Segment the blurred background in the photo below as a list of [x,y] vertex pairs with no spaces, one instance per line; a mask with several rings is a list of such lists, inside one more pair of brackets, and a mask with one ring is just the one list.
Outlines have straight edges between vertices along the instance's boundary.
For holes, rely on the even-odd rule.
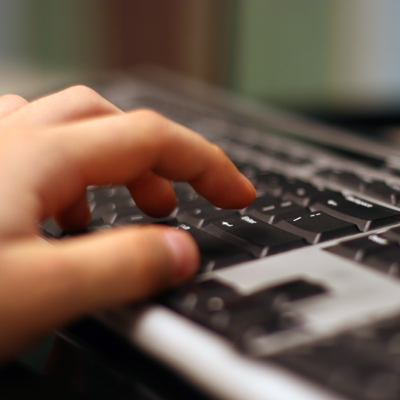
[[397,0],[166,0],[0,0],[0,91],[24,92],[29,84],[33,91],[40,88],[42,76],[48,80],[60,74],[78,74],[101,70],[128,70],[137,64],[156,64],[267,102],[313,115],[338,124],[372,132],[396,125],[400,118],[400,4]]

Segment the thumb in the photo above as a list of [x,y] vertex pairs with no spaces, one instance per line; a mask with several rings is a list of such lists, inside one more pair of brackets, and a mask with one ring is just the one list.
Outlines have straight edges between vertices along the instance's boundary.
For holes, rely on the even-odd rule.
[[[39,243],[35,240],[24,241],[2,250],[0,256],[2,267],[0,274],[0,290],[8,302],[0,305],[0,312],[4,327],[0,332],[0,358],[11,356],[52,328],[59,326],[87,313],[126,302],[143,300],[161,290],[177,284],[187,279],[195,272],[199,257],[197,248],[193,240],[187,233],[164,227],[145,226],[114,229],[109,231],[65,239],[53,245],[46,242]],[[6,349],[1,347],[7,343]]]

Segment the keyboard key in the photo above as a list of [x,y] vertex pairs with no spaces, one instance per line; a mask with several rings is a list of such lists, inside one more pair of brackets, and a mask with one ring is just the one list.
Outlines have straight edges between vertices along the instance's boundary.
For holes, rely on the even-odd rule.
[[306,208],[298,205],[289,200],[285,201],[278,201],[275,199],[271,202],[271,197],[267,196],[265,197],[261,197],[256,199],[250,207],[246,210],[248,214],[253,216],[269,224],[272,224],[284,219],[308,213],[310,211]]
[[127,213],[132,212],[132,214],[136,214],[137,207],[133,199],[129,198],[122,199],[114,198],[112,202],[110,201],[106,201],[98,203],[93,202],[94,206],[92,210],[92,219],[103,219],[105,224],[113,224],[117,216],[117,211],[120,212]]
[[165,295],[161,296],[160,301],[170,307],[186,315],[193,317],[197,320],[201,320],[202,323],[207,323],[210,313],[224,309],[225,305],[241,299],[241,295],[228,285],[214,279],[196,283],[190,283],[173,290]]
[[260,144],[255,144],[257,145],[252,146],[253,149],[259,151],[265,155],[276,159],[287,164],[301,166],[307,165],[312,163],[312,159],[304,156],[291,154],[286,152],[274,150],[270,148]]
[[191,284],[173,291],[160,299],[163,303],[233,340],[237,345],[242,346],[253,336],[266,335],[280,330],[287,329],[298,324],[300,320],[294,312],[289,313],[287,307],[282,311],[278,297],[281,293],[278,287],[267,289],[251,295],[241,295],[230,287],[216,280],[208,280]]
[[395,244],[386,238],[379,235],[374,234],[366,237],[345,241],[335,246],[330,247],[325,249],[326,250],[353,260],[356,261],[361,261],[367,256],[390,246],[395,246]]
[[252,180],[257,177],[257,176],[259,173],[259,169],[253,165],[240,163],[241,164],[237,164],[237,167],[241,173],[247,177],[248,179]]
[[313,211],[322,211],[332,216],[357,225],[360,230],[364,231],[395,223],[400,221],[400,214],[399,212],[350,195],[345,197],[326,198],[315,202],[309,207]]
[[314,212],[303,215],[297,217],[279,221],[275,226],[304,238],[311,244],[313,244],[353,234],[358,233],[357,227],[353,224],[340,220],[322,212]]
[[116,199],[120,200],[127,199],[131,198],[129,191],[125,186],[114,186],[112,187],[108,187],[90,188],[87,192],[88,200],[89,202],[94,201],[98,205],[116,201]]
[[274,294],[267,291],[261,294],[257,294],[243,297],[239,300],[226,304],[225,309],[215,313],[212,320],[213,328],[220,332],[235,342],[239,348],[246,350],[253,338],[255,338],[291,328],[299,324],[300,320],[296,314],[288,309],[281,310]]
[[226,305],[226,310],[229,311],[232,323],[231,328],[227,335],[234,338],[239,347],[246,351],[248,349],[255,349],[252,345],[252,340],[275,332],[292,328],[301,324],[301,319],[291,306],[291,303],[298,301],[307,299],[328,293],[326,288],[317,283],[307,281],[303,279],[296,279],[296,280],[285,282],[272,287],[268,287],[252,294],[230,303]]
[[114,187],[110,187],[92,188],[87,191],[87,195],[92,215],[92,219],[103,219],[104,224],[112,224],[116,217],[116,209],[123,208],[135,207],[135,203],[128,190],[125,186],[116,186]]
[[324,249],[361,263],[389,275],[400,279],[400,246],[395,242],[382,235],[373,234],[366,237],[351,240],[343,242],[338,245]]
[[277,157],[279,153],[275,150],[268,146],[259,143],[251,146],[252,149],[257,151],[263,153],[263,156],[273,158],[277,158]]
[[357,191],[364,191],[365,180],[360,177],[352,172],[336,170],[327,169],[318,173],[318,175],[328,180],[339,184]]
[[111,223],[114,226],[122,226],[128,224],[152,224],[150,223],[175,226],[178,224],[178,220],[172,216],[168,216],[164,218],[154,218],[149,216],[142,211],[136,206],[132,207],[122,208],[118,209],[114,219]]
[[312,282],[307,281],[303,279],[298,279],[288,282],[269,288],[263,290],[254,295],[257,296],[262,296],[264,292],[266,292],[275,296],[275,302],[277,299],[281,302],[290,302],[297,301],[323,294],[328,291],[325,287],[319,284]]
[[381,181],[373,181],[373,182],[365,184],[365,188],[364,190],[365,194],[385,202],[389,204],[396,205],[400,204],[400,186],[388,186],[385,182]]
[[110,224],[104,223],[103,219],[99,218],[100,219],[92,219],[91,223],[83,233],[88,233],[106,229],[109,229],[113,227]]
[[400,278],[400,247],[397,245],[393,246],[389,246],[380,250],[369,255],[364,258],[363,263],[387,274],[395,277]]
[[105,223],[102,218],[93,218],[89,225],[84,231],[72,234],[64,231],[59,227],[53,218],[49,218],[42,223],[42,228],[44,236],[50,238],[54,238],[59,239],[73,235],[84,234],[101,230],[108,229],[112,227],[110,224]]
[[245,213],[246,211],[251,209],[270,205],[271,203],[275,203],[279,201],[277,198],[269,194],[262,193],[258,193],[252,204],[245,209],[241,210],[241,212]]
[[241,248],[194,227],[188,224],[184,224],[180,223],[177,227],[186,231],[192,235],[200,249],[201,261],[200,272],[206,272],[242,263],[254,259],[252,255]]
[[292,154],[286,153],[280,151],[275,154],[275,158],[280,161],[284,162],[284,163],[293,165],[294,166],[302,166],[307,165],[312,163],[311,159],[306,157],[298,156]]
[[221,209],[211,205],[200,208],[196,208],[192,210],[188,210],[182,213],[178,213],[178,218],[181,222],[185,222],[193,225],[198,228],[201,228],[216,220],[220,220],[227,217],[236,215],[240,215],[238,211],[226,209]]
[[209,206],[211,204],[203,197],[196,193],[192,187],[186,183],[181,182],[177,183],[174,183],[174,188],[178,201],[178,208],[180,211],[189,210],[196,208],[201,208],[205,206]]
[[57,238],[57,239],[61,238],[67,234],[58,226],[58,225],[52,217],[48,218],[43,222],[41,226],[43,233],[45,237],[53,238]]
[[332,198],[340,194],[331,190],[321,187],[317,187],[309,183],[303,182],[296,179],[294,183],[289,183],[285,186],[284,186],[282,194],[281,193],[282,200],[290,200],[304,207],[308,206],[310,202],[314,202],[318,200],[323,198],[328,197]]
[[397,242],[399,245],[400,243],[400,227],[395,227],[381,234],[384,237],[388,239]]
[[265,223],[258,219],[248,215],[236,216],[227,218],[222,221],[211,223],[204,229],[212,234],[243,248],[258,257],[275,254],[301,247],[306,245],[306,242],[300,237]]
[[374,329],[376,340],[379,344],[379,349],[386,355],[390,357],[390,361],[397,364],[400,351],[400,318],[397,316],[393,318],[382,322],[375,326]]
[[295,279],[293,280],[278,284],[274,286],[265,288],[246,296],[247,298],[251,298],[254,300],[261,301],[266,304],[270,304],[278,308],[287,307],[283,304],[302,300],[319,295],[328,293],[328,289],[319,283],[308,281],[304,279]]
[[257,187],[263,188],[267,194],[269,194],[273,196],[278,197],[282,194],[284,188],[288,183],[287,179],[282,175],[277,173],[269,172],[265,172],[267,173],[262,173],[258,175],[257,180]]

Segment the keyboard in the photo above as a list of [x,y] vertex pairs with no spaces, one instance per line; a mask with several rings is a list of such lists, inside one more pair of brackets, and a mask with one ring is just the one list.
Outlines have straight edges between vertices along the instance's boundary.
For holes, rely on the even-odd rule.
[[[256,200],[245,209],[233,210],[219,209],[197,194],[188,183],[173,182],[178,201],[177,207],[169,217],[158,219],[149,217],[138,208],[124,186],[90,187],[86,193],[92,213],[92,222],[85,233],[131,224],[159,224],[188,232],[199,245],[201,260],[198,276],[188,284],[161,295],[156,301],[157,307],[166,308],[222,339],[235,352],[259,363],[284,369],[319,388],[315,398],[322,394],[330,399],[387,400],[400,399],[400,180],[397,172],[382,157],[367,155],[297,139],[276,129],[205,105],[187,102],[164,91],[136,95],[126,84],[121,92],[114,87],[104,88],[104,95],[123,108],[150,107],[202,134],[224,150],[242,173],[252,181],[257,190]],[[50,218],[42,225],[44,236],[61,239],[68,236]]]

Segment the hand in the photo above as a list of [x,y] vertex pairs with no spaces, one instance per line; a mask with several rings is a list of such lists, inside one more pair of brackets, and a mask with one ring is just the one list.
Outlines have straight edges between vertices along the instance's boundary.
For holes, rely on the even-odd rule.
[[175,208],[176,200],[170,181],[187,181],[202,195],[219,207],[243,208],[253,200],[255,192],[250,182],[242,176],[221,150],[198,135],[150,110],[141,110],[124,113],[86,87],[74,87],[29,103],[20,97],[11,95],[0,97],[0,341],[0,359],[6,359],[16,354],[49,330],[90,312],[122,303],[142,300],[161,290],[186,280],[195,272],[199,257],[195,242],[184,232],[154,226],[128,227],[66,239],[59,242],[49,242],[40,237],[39,222],[52,215],[64,230],[73,231],[84,229],[90,223],[90,213],[86,199],[87,185],[126,184],[139,208],[153,216],[165,216]]

